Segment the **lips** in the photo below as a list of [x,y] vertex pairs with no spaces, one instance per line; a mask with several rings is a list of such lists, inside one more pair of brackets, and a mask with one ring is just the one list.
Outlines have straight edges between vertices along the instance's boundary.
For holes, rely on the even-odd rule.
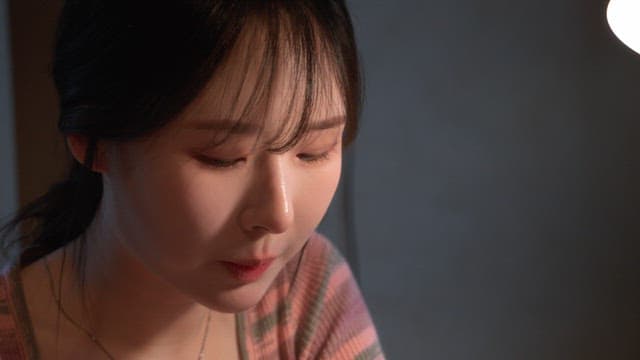
[[221,263],[230,273],[235,278],[243,282],[252,282],[258,280],[267,271],[274,259],[275,258],[269,258],[267,259],[249,259],[245,260],[223,261]]

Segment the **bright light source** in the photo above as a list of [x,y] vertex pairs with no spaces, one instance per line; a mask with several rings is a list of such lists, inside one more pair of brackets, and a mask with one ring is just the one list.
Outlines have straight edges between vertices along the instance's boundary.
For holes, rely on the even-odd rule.
[[607,12],[607,18],[609,25],[613,32],[623,43],[640,55],[640,0],[611,0],[608,5]]

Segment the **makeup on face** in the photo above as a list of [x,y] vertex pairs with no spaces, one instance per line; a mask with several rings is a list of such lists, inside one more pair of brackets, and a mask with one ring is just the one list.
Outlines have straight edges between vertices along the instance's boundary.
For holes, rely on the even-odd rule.
[[271,257],[272,258],[238,260],[230,261],[222,261],[220,262],[234,278],[241,282],[246,283],[253,282],[259,280],[262,276],[269,268],[275,258]]

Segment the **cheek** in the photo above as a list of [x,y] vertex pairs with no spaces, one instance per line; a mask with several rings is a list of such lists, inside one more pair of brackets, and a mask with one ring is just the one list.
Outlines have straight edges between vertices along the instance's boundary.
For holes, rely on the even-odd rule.
[[340,153],[338,153],[337,159],[333,161],[327,166],[319,170],[306,173],[303,178],[300,194],[297,199],[296,209],[304,218],[300,220],[312,231],[317,227],[325,214],[335,194],[341,175],[341,160]]
[[186,161],[165,156],[162,160],[148,160],[144,165],[133,169],[119,183],[117,195],[120,229],[129,245],[145,262],[184,269],[195,265],[213,250],[212,240],[223,231],[230,218],[235,203],[233,191],[216,191],[216,189],[229,189],[233,185],[222,179],[216,179],[194,170],[194,166]]
[[338,160],[333,162],[325,167],[321,170],[303,171],[300,176],[297,195],[295,199],[294,208],[296,225],[294,231],[288,236],[291,240],[284,255],[284,263],[293,258],[304,245],[306,241],[312,233],[317,228],[326,212],[335,194],[341,175],[341,162],[339,157]]

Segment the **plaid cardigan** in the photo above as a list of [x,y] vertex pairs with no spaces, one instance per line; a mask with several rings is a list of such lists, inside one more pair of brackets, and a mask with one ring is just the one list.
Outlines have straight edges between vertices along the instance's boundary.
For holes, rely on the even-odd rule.
[[[241,359],[384,359],[376,331],[359,289],[345,260],[327,239],[315,232],[300,253],[285,266],[259,303],[250,309],[236,314],[238,347]],[[38,359],[38,355],[20,281],[19,270],[15,269],[0,278],[0,360]]]

